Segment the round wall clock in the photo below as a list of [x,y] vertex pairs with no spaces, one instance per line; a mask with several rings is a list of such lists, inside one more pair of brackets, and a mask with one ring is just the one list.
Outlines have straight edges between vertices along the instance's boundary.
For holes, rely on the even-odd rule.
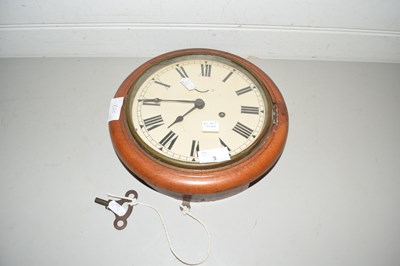
[[129,75],[116,92],[115,98],[122,99],[121,113],[118,119],[109,122],[109,129],[114,148],[121,161],[132,174],[146,184],[157,191],[179,199],[190,201],[214,200],[230,196],[246,189],[265,175],[275,164],[283,151],[288,131],[288,115],[283,97],[274,83],[265,73],[253,64],[238,56],[221,51],[206,49],[185,49],[164,54],[154,58],[139,67]]

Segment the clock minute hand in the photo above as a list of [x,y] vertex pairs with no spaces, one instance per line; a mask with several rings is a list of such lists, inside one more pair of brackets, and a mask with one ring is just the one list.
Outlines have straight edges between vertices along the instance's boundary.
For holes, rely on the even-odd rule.
[[142,101],[144,103],[150,103],[159,104],[161,102],[171,102],[188,103],[194,103],[197,101],[193,100],[188,100],[172,99],[166,99],[155,98],[151,99],[139,99],[139,101]]
[[181,122],[183,121],[185,116],[192,112],[193,110],[198,109],[203,109],[205,105],[205,102],[201,99],[196,99],[194,102],[194,106],[184,114],[177,117],[173,123],[168,126],[169,129],[172,125],[173,125],[179,122]]

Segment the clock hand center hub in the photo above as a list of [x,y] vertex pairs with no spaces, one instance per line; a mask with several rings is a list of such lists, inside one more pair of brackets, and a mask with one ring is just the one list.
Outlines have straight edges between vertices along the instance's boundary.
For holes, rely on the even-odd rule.
[[201,109],[203,109],[205,106],[205,102],[201,99],[196,99],[194,103],[196,108]]

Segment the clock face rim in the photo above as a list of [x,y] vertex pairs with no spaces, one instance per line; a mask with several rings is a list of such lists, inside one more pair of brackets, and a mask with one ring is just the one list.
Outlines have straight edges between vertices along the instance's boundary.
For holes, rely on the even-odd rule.
[[[160,61],[155,63],[138,77],[127,94],[123,111],[126,115],[129,132],[136,141],[142,148],[144,152],[148,152],[151,156],[160,160],[171,167],[184,168],[191,170],[198,169],[213,169],[231,164],[243,158],[248,154],[251,153],[255,146],[267,135],[271,128],[272,124],[272,102],[269,94],[264,85],[259,82],[254,76],[254,75],[237,63],[224,57],[210,54],[195,54],[190,54],[178,55]],[[252,82],[258,88],[260,95],[263,99],[266,115],[265,115],[262,129],[254,140],[242,151],[232,156],[230,160],[212,163],[191,163],[183,160],[179,161],[158,152],[153,147],[149,145],[140,137],[134,124],[132,116],[132,106],[136,96],[139,92],[138,90],[148,82],[149,78],[163,68],[179,63],[187,61],[200,61],[202,60],[215,63],[224,64],[233,68],[238,71]]]
[[122,162],[129,171],[140,180],[155,190],[175,198],[196,201],[206,201],[224,198],[245,190],[270,170],[276,163],[284,149],[288,132],[288,115],[286,105],[280,91],[267,74],[250,62],[238,56],[218,50],[197,48],[173,51],[156,57],[142,64],[126,78],[117,91],[114,98],[123,97],[125,106],[125,100],[134,82],[148,69],[162,60],[182,55],[199,54],[209,54],[228,58],[250,72],[264,86],[271,98],[274,114],[272,126],[259,143],[254,147],[252,151],[243,158],[233,163],[207,169],[191,169],[173,166],[149,155],[131,135],[123,105],[119,120],[109,121],[109,127],[110,135],[115,151]]

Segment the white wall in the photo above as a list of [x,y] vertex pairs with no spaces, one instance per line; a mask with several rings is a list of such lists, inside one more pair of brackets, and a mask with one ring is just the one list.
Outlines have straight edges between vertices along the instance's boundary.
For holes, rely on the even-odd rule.
[[[400,64],[273,60],[251,60],[269,74],[284,95],[289,110],[289,135],[283,155],[272,171],[253,187],[235,196],[214,202],[192,204],[192,213],[205,222],[211,233],[211,255],[205,266],[400,266],[400,177],[400,125],[398,115],[400,111]],[[107,192],[119,195],[133,188],[138,192],[140,201],[157,207],[163,215],[171,234],[173,244],[179,255],[192,262],[202,260],[207,248],[207,238],[201,226],[181,214],[178,207],[181,202],[151,190],[132,177],[119,161],[112,147],[106,120],[110,100],[124,78],[145,60],[136,58],[31,58],[27,59],[0,59],[0,211],[0,265],[15,266],[146,266],[150,265],[184,266],[171,255],[159,217],[150,209],[140,206],[134,208],[126,229],[118,231],[113,228],[114,215],[94,203],[94,197],[106,198]]]
[[206,47],[219,49],[239,54],[246,57],[335,60],[400,62],[400,0],[313,0],[305,1],[291,0],[287,1],[273,0],[268,1],[252,0],[243,1],[217,0],[175,0],[165,1],[157,0],[141,1],[123,0],[119,1],[93,0],[82,1],[78,0],[63,1],[45,0],[1,0],[0,5],[0,57],[49,56],[151,56],[171,50],[190,47]]

